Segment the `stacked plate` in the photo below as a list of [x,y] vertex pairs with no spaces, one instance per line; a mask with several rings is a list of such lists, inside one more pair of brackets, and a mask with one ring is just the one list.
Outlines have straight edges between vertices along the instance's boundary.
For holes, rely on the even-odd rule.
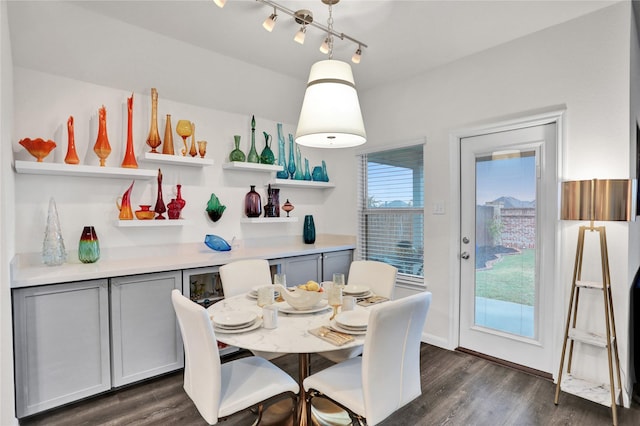
[[338,314],[332,322],[332,327],[336,330],[351,334],[366,334],[369,314],[369,311],[363,310],[355,310],[353,311],[345,311]]
[[[257,299],[258,295],[257,296],[257,291],[259,288],[265,286],[263,285],[259,285],[261,286],[257,286],[253,287],[249,293],[247,293],[248,297],[249,297],[253,299]],[[279,291],[276,290],[275,293],[275,298],[278,298],[279,296]]]
[[223,333],[239,333],[255,329],[260,326],[262,321],[258,317],[256,313],[248,311],[232,311],[216,314],[213,318],[213,324],[216,332]]
[[371,294],[370,289],[368,286],[352,284],[344,287],[343,290],[343,294],[346,295],[356,297],[356,298],[367,297]]

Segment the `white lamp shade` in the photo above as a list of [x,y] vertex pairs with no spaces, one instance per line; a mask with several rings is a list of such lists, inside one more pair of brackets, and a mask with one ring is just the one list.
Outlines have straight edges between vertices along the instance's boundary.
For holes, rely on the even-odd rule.
[[340,148],[357,146],[366,142],[366,135],[357,93],[350,65],[344,62],[335,60],[326,60],[317,62],[312,66],[296,132],[295,140],[299,145],[323,148]]

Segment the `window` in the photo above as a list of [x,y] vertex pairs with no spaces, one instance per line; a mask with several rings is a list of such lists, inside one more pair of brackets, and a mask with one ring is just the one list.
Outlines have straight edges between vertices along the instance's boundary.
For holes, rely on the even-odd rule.
[[423,242],[424,220],[424,187],[423,144],[361,155],[359,163],[359,209],[358,250],[360,259],[382,261],[398,268],[398,282],[408,284],[424,284],[423,258],[424,248]]

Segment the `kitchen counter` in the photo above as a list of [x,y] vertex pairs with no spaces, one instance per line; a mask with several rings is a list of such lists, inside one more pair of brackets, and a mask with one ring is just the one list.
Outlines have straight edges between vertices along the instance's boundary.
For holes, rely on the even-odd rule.
[[217,252],[207,247],[204,243],[187,243],[168,246],[141,246],[101,249],[101,259],[92,264],[83,264],[78,260],[77,251],[69,251],[67,263],[59,266],[48,266],[43,264],[39,253],[16,254],[11,263],[11,288],[18,288],[49,284],[167,271],[222,265],[238,260],[252,258],[274,259],[353,249],[355,248],[355,237],[344,235],[318,235],[315,244],[303,244],[301,236],[242,240],[233,243],[231,252]]

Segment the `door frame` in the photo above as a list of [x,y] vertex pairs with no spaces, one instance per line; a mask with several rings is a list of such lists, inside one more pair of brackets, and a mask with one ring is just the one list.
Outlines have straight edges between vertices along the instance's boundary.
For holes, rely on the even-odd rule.
[[[564,124],[566,109],[563,107],[528,115],[519,116],[515,118],[453,130],[449,135],[451,172],[450,179],[450,196],[451,210],[450,233],[453,242],[450,246],[450,297],[449,315],[450,319],[449,337],[450,349],[454,349],[459,346],[460,338],[460,298],[461,276],[460,272],[461,262],[460,256],[461,250],[461,239],[460,190],[461,186],[460,173],[461,139],[468,137],[477,136],[534,126],[555,123],[556,127],[556,181],[560,182],[566,169],[564,150],[565,131]],[[554,304],[552,308],[554,325],[563,323],[565,305],[564,301],[565,287],[557,284],[553,289],[553,296]],[[560,224],[557,220],[554,224],[555,241],[554,246],[555,250],[553,266],[554,283],[560,283],[562,276],[560,266],[561,242]],[[559,362],[558,341],[557,337],[562,330],[552,332],[552,342],[551,346],[552,356],[554,367]]]

